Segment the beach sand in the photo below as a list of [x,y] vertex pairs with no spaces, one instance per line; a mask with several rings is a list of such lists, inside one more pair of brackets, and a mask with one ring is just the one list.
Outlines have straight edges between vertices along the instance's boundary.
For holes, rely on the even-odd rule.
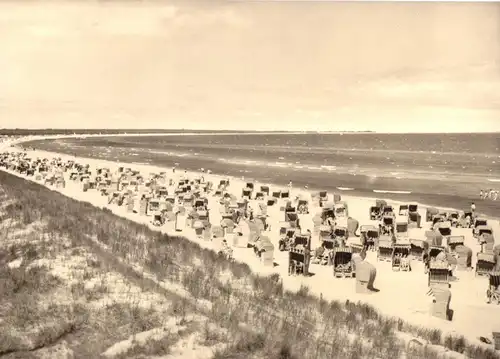
[[[394,272],[388,262],[377,262],[375,252],[368,252],[367,260],[378,268],[375,286],[380,292],[366,295],[355,293],[355,281],[351,279],[334,279],[331,266],[311,265],[310,270],[314,275],[310,277],[289,276],[287,266],[288,252],[278,252],[278,222],[282,220],[283,213],[279,211],[279,205],[268,209],[271,231],[267,234],[275,245],[274,260],[277,265],[273,268],[263,266],[254,253],[252,249],[234,248],[234,256],[236,260],[247,263],[256,272],[265,274],[278,273],[282,277],[285,288],[295,290],[299,289],[301,285],[307,285],[312,292],[326,299],[361,301],[372,305],[386,315],[399,317],[412,324],[440,329],[444,332],[462,335],[475,342],[479,336],[491,338],[491,331],[500,331],[500,306],[486,303],[487,277],[476,277],[473,271],[455,272],[459,280],[451,283],[451,291],[452,295],[450,307],[453,311],[453,321],[446,321],[430,316],[430,309],[432,298],[427,295],[428,290],[427,279],[422,262],[412,261],[412,272]],[[220,179],[227,178],[212,174],[189,172],[183,174],[182,162],[174,175],[171,169],[153,166],[74,157],[36,150],[28,152],[29,157],[51,158],[60,156],[63,160],[71,159],[94,168],[108,167],[113,171],[119,166],[129,167],[147,175],[152,172],[166,171],[169,177],[178,177],[185,174],[190,178],[201,176],[217,185]],[[64,189],[56,189],[62,193],[77,200],[88,202],[100,207],[107,207],[118,215],[140,223],[150,223],[151,218],[128,213],[125,208],[107,204],[107,197],[103,197],[96,191],[83,192],[79,184],[68,180]],[[361,225],[374,224],[369,218],[369,207],[375,203],[373,199],[353,197],[343,195],[342,200],[347,201],[349,208],[349,215],[359,221]],[[198,242],[202,247],[218,250],[220,243],[197,239],[192,229],[185,229],[181,232],[176,232],[173,227],[173,223],[168,223],[160,229],[170,235],[181,235],[190,240]],[[473,250],[472,264],[475,265],[476,254],[481,248],[472,236],[471,229],[453,228],[453,235],[463,235],[466,239],[464,244]],[[426,206],[418,205],[423,219],[422,229],[410,229],[409,234],[411,239],[425,239],[424,233],[430,225],[424,222]],[[208,195],[211,224],[219,224],[220,218],[218,199]],[[240,178],[230,178],[229,191],[239,198],[247,181]],[[312,216],[318,211],[310,205],[310,215],[300,215],[301,227],[312,229]],[[310,191],[292,188],[291,198],[297,195],[311,196]],[[500,233],[499,221],[495,219],[489,221],[495,234]],[[319,246],[318,238],[313,237],[312,248]],[[14,141],[18,143],[35,138],[31,137]],[[4,150],[12,143],[4,143],[0,149]],[[269,183],[271,190],[281,188]],[[397,209],[398,203],[387,201]],[[251,201],[252,207],[257,208],[257,204]],[[257,188],[262,184],[256,183]],[[150,224],[151,228],[157,229]]]

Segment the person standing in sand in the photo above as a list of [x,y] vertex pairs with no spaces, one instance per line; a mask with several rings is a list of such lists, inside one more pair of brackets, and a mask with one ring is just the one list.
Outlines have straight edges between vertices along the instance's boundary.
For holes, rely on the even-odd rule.
[[483,199],[484,197],[484,193],[482,189],[480,191],[480,199]]
[[476,210],[476,206],[474,202],[472,202],[471,205],[471,212],[474,214]]

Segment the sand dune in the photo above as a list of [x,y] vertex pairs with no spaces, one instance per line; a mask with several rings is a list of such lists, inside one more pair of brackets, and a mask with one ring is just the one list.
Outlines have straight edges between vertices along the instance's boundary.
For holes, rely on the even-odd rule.
[[[320,294],[329,299],[345,299],[366,301],[380,309],[383,313],[401,317],[415,324],[439,328],[447,332],[460,333],[473,340],[481,336],[487,336],[493,331],[498,330],[500,307],[484,303],[487,286],[487,279],[474,276],[474,272],[455,272],[459,279],[451,285],[452,296],[451,307],[454,311],[453,321],[447,322],[429,316],[430,299],[426,294],[428,290],[427,277],[423,272],[423,265],[417,261],[412,263],[413,271],[408,273],[391,271],[390,264],[376,262],[375,253],[369,253],[369,261],[377,266],[376,286],[381,292],[369,296],[356,294],[354,290],[354,282],[347,280],[337,280],[332,277],[331,268],[313,265],[312,270],[316,275],[310,278],[289,277],[287,273],[286,252],[275,252],[275,260],[280,266],[273,268],[267,268],[262,266],[251,250],[235,248],[234,253],[236,259],[250,264],[255,271],[266,273],[276,272],[281,275],[287,288],[297,289],[302,284],[308,285],[314,293]],[[373,200],[346,196],[342,198],[348,202],[350,215],[359,220],[361,224],[373,224],[368,218],[368,209]],[[78,186],[70,183],[62,192],[66,195],[101,206],[106,206],[106,200],[96,192],[82,193]],[[472,239],[470,229],[453,229],[453,234],[465,236],[467,246],[474,250],[473,265],[475,264],[475,255],[480,249],[476,239]],[[280,211],[270,208],[269,214],[274,229],[268,234],[277,248],[278,235],[276,226],[280,220]],[[89,159],[77,159],[84,163],[89,163],[93,168],[105,166],[116,169],[119,164],[109,161]],[[231,178],[230,191],[239,196],[244,185],[244,180]],[[157,172],[167,169],[146,165],[135,164],[130,166],[144,173]],[[137,221],[148,223],[148,219],[128,214],[123,209],[114,207],[112,211]],[[425,228],[410,230],[411,238],[423,238]],[[29,154],[33,157],[51,157],[60,155],[39,151]],[[302,220],[304,228],[311,228],[312,223],[309,216],[304,216]],[[205,178],[218,183],[220,176],[204,174]],[[217,244],[210,242],[200,242],[202,246],[217,249]],[[496,219],[492,224],[496,233],[500,233],[499,223]],[[217,224],[219,214],[215,210],[211,221]],[[182,233],[192,240],[196,240],[188,229]],[[210,208],[217,208],[216,199],[210,198]],[[165,230],[169,233],[175,233],[171,224],[167,224]],[[292,196],[300,193],[308,196],[307,192],[292,190]],[[317,239],[313,239],[313,248],[318,245]],[[186,173],[190,176],[200,175],[195,173]],[[425,211],[424,206],[420,206],[420,211]],[[61,158],[72,158],[61,154]]]

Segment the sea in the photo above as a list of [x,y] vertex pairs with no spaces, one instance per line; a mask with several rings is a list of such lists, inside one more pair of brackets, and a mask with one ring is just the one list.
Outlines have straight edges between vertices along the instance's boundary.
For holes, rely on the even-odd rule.
[[437,206],[467,210],[474,201],[478,211],[489,216],[500,217],[500,197],[497,201],[480,199],[480,190],[500,190],[500,133],[436,134],[327,133],[202,133],[189,135],[177,134],[169,136],[146,136],[66,138],[30,142],[29,146],[45,150],[81,156],[134,163],[149,164],[191,170],[205,169],[217,174],[241,177],[251,180],[284,186],[291,180],[294,187],[307,185],[309,189],[322,190],[348,195],[416,202]]

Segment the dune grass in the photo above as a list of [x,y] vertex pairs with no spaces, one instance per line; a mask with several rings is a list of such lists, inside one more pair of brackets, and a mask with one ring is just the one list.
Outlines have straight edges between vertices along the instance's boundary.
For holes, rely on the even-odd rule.
[[210,358],[219,345],[228,345],[228,336],[214,335],[220,328],[206,317],[195,314],[195,308],[184,299],[169,292],[161,291],[155,283],[132,272],[128,266],[120,263],[113,254],[100,251],[75,237],[62,236],[48,228],[49,221],[33,221],[26,216],[32,213],[18,202],[2,206],[10,196],[2,190],[9,187],[1,183],[0,188],[0,210],[2,217],[0,224],[0,357],[11,359],[47,358],[52,359],[72,357],[89,359],[103,357],[102,353],[107,352],[107,358],[146,358],[176,353],[176,346],[182,347],[185,340],[194,333],[199,333],[192,342],[200,353],[200,358]]
[[[464,354],[469,358],[482,359],[500,358],[494,350],[469,344],[463,337],[444,336],[440,331],[413,326],[400,319],[382,316],[372,307],[362,303],[325,301],[310,294],[306,286],[295,293],[284,289],[280,279],[277,275],[265,277],[253,273],[248,265],[230,261],[182,237],[163,235],[145,226],[122,218],[86,203],[76,201],[36,184],[0,171],[0,182],[7,196],[17,200],[4,209],[8,217],[25,226],[40,222],[45,223],[44,230],[49,236],[71,239],[74,248],[85,243],[109,263],[127,276],[148,284],[167,296],[169,287],[182,287],[189,295],[179,299],[173,314],[184,316],[190,311],[198,311],[228,332],[226,345],[215,351],[214,358],[368,358],[439,358],[443,355],[435,347],[431,350],[425,346],[410,346],[402,339],[401,332]],[[219,336],[204,328],[205,342],[220,341]],[[105,289],[101,287],[90,300],[97,300]],[[67,328],[77,328],[81,319],[72,318],[74,325]],[[140,265],[142,273],[129,269],[134,265]],[[153,278],[149,281],[144,280],[150,273]]]

